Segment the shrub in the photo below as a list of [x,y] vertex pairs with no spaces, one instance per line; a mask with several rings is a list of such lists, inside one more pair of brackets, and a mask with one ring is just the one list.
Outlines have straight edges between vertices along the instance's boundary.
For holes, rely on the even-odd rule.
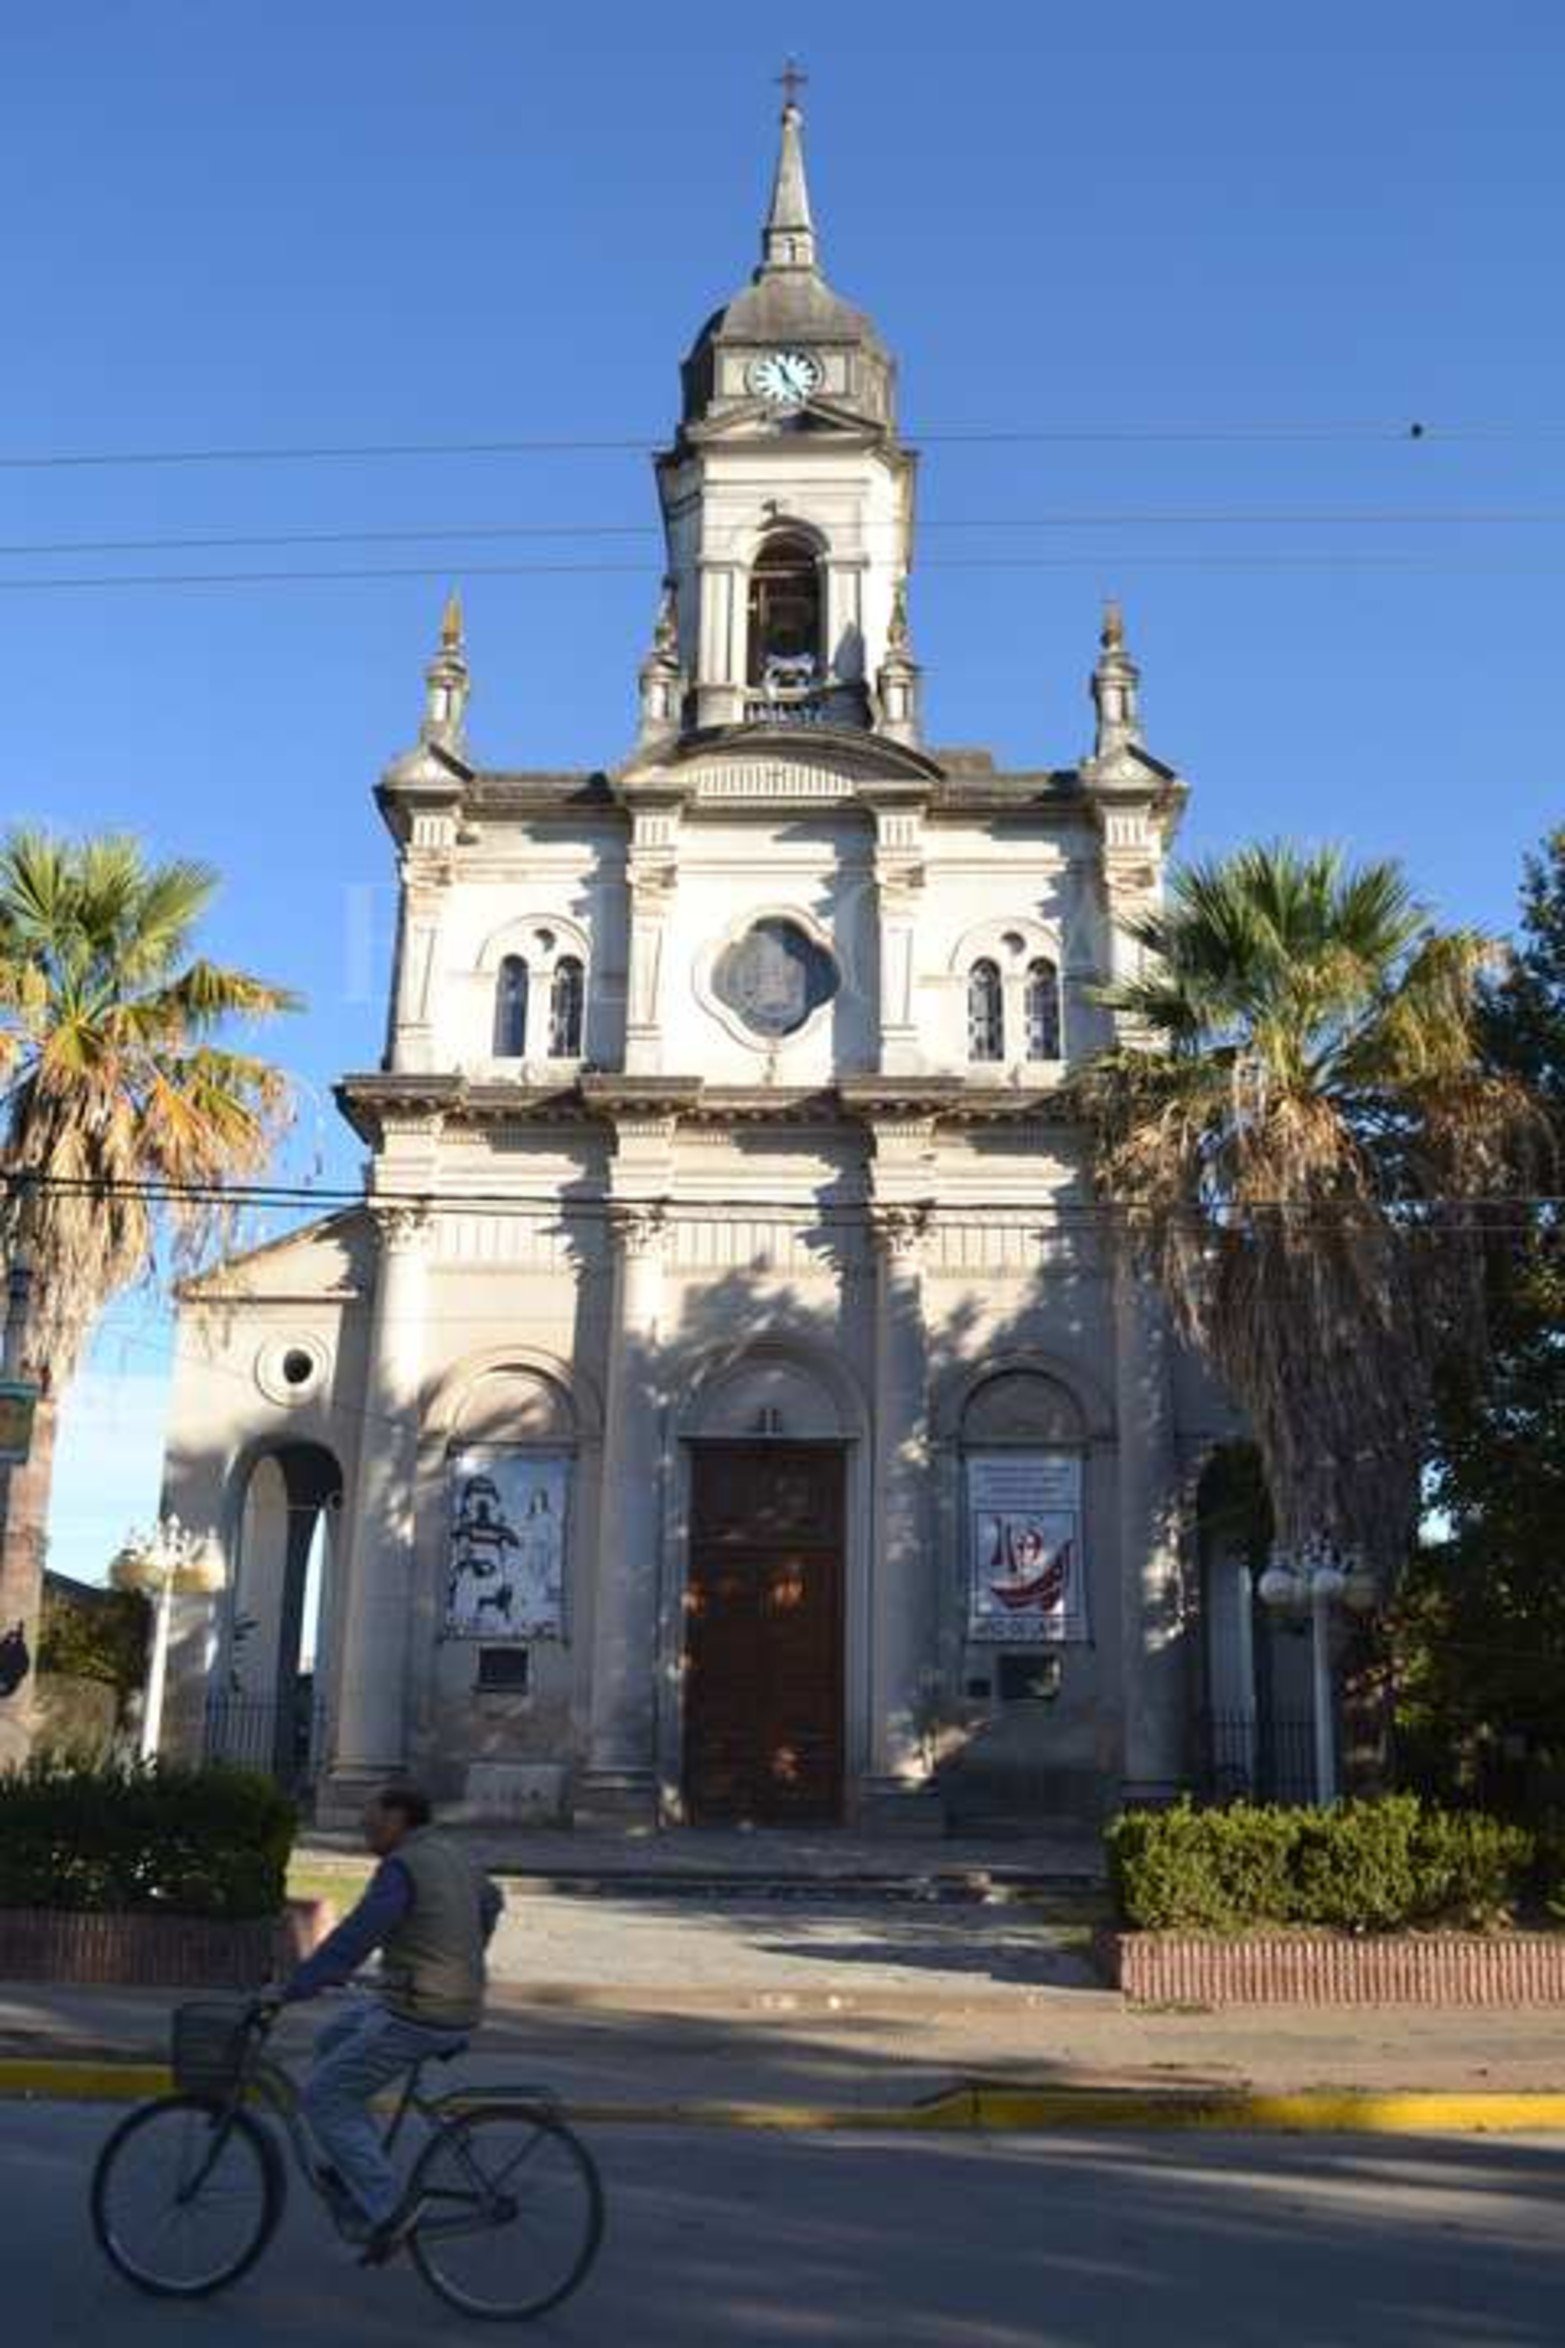
[[1292,1861],[1302,1813],[1240,1805],[1222,1810],[1195,1810],[1186,1803],[1162,1812],[1128,1812],[1112,1823],[1107,1834],[1111,1878],[1121,1916],[1138,1929],[1240,1931],[1260,1917],[1282,1917],[1289,1907]]
[[[1503,1920],[1527,1888],[1535,1844],[1527,1831],[1478,1814],[1441,1811],[1404,1794],[1380,1801],[1350,1802],[1329,1810],[1268,1808],[1244,1805],[1197,1811],[1187,1802],[1165,1811],[1126,1813],[1106,1832],[1111,1878],[1120,1917],[1133,1929],[1233,1933],[1259,1927],[1296,1926],[1370,1932],[1442,1925],[1491,1926]],[[1565,1898],[1565,1865],[1554,1867],[1554,1897]]]
[[146,1911],[231,1920],[271,1916],[282,1908],[286,1868],[296,1824],[295,1808],[267,1778],[227,1767],[191,1769],[161,1764],[135,1768],[81,1767],[47,1757],[0,1779],[0,1907],[34,1907],[88,1911]]
[[1453,1812],[1427,1809],[1422,1813],[1414,1847],[1416,1877],[1415,1921],[1446,1922],[1485,1930],[1505,1920],[1519,1895],[1524,1895],[1536,1861],[1538,1840],[1523,1827],[1476,1812]]
[[1400,1795],[1377,1801],[1353,1801],[1329,1810],[1310,1810],[1301,1814],[1291,1906],[1292,1920],[1333,1929],[1363,1932],[1396,1930],[1416,1914],[1417,1874],[1414,1853],[1421,1809],[1417,1796]]

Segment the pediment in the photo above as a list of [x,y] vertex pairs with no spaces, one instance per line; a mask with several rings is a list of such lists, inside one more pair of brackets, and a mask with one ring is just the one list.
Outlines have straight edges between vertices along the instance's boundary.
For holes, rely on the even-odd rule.
[[942,770],[923,754],[874,733],[813,727],[756,725],[691,739],[655,764],[637,765],[622,772],[619,786],[627,798],[658,789],[673,790],[694,804],[763,805],[840,802],[860,797],[878,786],[929,787],[940,780]]

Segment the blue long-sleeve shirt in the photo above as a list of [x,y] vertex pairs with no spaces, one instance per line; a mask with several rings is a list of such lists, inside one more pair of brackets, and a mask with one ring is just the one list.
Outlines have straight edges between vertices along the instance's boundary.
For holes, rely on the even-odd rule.
[[[358,1903],[294,1972],[284,1990],[284,2002],[302,2001],[347,1981],[387,1939],[414,1905],[414,1886],[409,1870],[393,1853],[381,1861]],[[504,1902],[496,1885],[486,1878],[479,1897],[484,1941],[490,1938]]]

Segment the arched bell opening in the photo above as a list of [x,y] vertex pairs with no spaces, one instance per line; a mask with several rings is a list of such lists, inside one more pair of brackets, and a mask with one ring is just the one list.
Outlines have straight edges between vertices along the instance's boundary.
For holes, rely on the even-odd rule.
[[804,689],[818,682],[824,670],[824,596],[821,566],[816,547],[800,533],[783,531],[770,534],[763,542],[751,570],[748,606],[748,681],[751,686],[785,690]]

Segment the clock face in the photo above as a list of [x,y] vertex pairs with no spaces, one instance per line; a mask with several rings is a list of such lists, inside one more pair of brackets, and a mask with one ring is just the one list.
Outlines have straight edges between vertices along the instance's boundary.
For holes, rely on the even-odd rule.
[[750,387],[756,395],[777,407],[801,405],[821,386],[824,372],[820,362],[810,353],[799,350],[785,350],[766,354],[753,361],[749,374]]

